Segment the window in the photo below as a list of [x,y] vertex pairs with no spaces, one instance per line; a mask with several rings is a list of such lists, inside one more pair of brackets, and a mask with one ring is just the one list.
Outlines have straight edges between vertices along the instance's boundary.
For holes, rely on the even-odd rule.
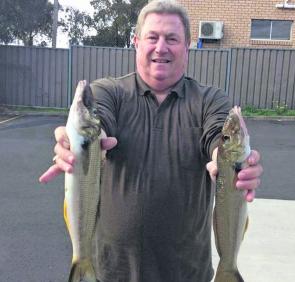
[[255,19],[251,21],[251,39],[277,40],[290,40],[291,34],[291,29],[293,21],[287,20],[257,20]]

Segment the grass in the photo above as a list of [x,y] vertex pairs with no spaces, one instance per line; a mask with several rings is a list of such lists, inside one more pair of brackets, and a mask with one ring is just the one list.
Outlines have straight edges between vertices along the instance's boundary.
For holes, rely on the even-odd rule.
[[[242,108],[242,112],[243,116],[250,117],[261,116],[274,117],[281,116],[279,117],[286,116],[295,116],[295,110],[291,110],[289,109],[285,106],[275,106],[274,109],[260,109],[250,105],[248,105]],[[40,107],[20,106],[1,106],[0,104],[0,113],[1,111],[1,107],[8,111],[23,113],[30,112],[54,114],[66,114],[70,111],[69,110],[65,108]]]
[[279,106],[275,106],[274,109],[261,109],[251,106],[248,105],[243,108],[242,109],[243,116],[255,117],[256,116],[265,116],[270,117],[281,116],[279,117],[286,116],[295,116],[295,110],[291,110],[286,107],[288,106],[283,105]]
[[44,107],[40,107],[22,106],[11,106],[7,105],[1,106],[0,104],[0,109],[1,107],[8,111],[23,113],[31,112],[40,113],[46,113],[51,114],[60,113],[67,114],[69,110],[65,108],[60,108]]

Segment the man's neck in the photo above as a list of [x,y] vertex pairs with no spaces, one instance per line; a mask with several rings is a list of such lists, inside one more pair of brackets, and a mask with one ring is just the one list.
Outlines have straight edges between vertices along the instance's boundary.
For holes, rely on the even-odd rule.
[[170,91],[164,91],[166,92],[158,93],[156,91],[155,96],[156,98],[159,104],[160,104],[165,100],[168,95],[169,95]]

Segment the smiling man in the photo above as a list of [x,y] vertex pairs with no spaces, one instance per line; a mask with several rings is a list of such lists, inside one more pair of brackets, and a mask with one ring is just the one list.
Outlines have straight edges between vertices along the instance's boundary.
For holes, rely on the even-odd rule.
[[[179,4],[169,0],[155,0],[143,8],[139,16],[134,40],[136,51],[137,72],[116,79],[110,78],[95,80],[91,85],[96,101],[102,127],[108,137],[103,140],[102,147],[108,150],[103,174],[94,253],[97,277],[102,282],[210,282],[213,276],[211,257],[211,216],[214,192],[211,187],[211,179],[217,174],[216,161],[216,149],[224,121],[230,108],[228,100],[222,90],[201,85],[193,79],[185,76],[190,42],[190,28],[187,13]],[[47,182],[63,171],[71,172],[74,165],[74,157],[70,150],[64,126],[56,129],[55,164],[41,176],[40,181]],[[248,159],[249,167],[240,171],[237,183],[238,189],[244,189],[246,199],[252,202],[262,171],[258,151],[252,151]]]
[[160,101],[163,101],[169,93],[169,89],[183,76],[187,64],[188,52],[190,43],[190,39],[186,37],[183,23],[180,17],[176,14],[151,13],[146,16],[143,27],[138,27],[134,39],[136,51],[137,67],[142,79],[152,88]]

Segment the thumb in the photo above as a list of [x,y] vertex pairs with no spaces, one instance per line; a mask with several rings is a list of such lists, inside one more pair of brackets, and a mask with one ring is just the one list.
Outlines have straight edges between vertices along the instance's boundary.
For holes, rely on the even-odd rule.
[[111,149],[117,145],[117,139],[114,137],[107,137],[107,136],[104,130],[102,128],[101,133],[101,149],[104,151],[110,150]]
[[101,146],[102,150],[109,150],[116,146],[117,144],[117,139],[114,137],[106,137],[102,139],[101,140]]
[[216,180],[216,177],[218,172],[217,165],[215,161],[211,161],[206,164],[206,168],[209,173],[211,179],[215,184]]

